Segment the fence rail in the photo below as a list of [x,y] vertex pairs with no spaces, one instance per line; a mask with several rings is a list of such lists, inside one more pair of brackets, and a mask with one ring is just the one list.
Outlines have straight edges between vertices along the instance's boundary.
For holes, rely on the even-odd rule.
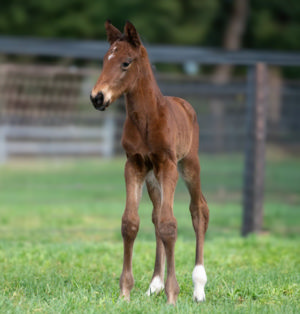
[[32,155],[36,156],[71,155],[101,155],[107,157],[111,157],[114,152],[114,139],[115,133],[114,120],[111,115],[107,115],[102,127],[92,127],[66,126],[60,127],[54,126],[50,127],[40,126],[14,126],[8,125],[0,127],[0,161],[4,162],[12,155]]
[[[206,48],[159,45],[146,45],[152,63],[184,63],[188,61],[192,61],[198,63],[211,64],[253,65],[259,62],[266,63],[270,65],[291,66],[300,66],[300,53],[295,53],[245,50],[237,51],[227,51],[220,49],[212,49]],[[0,53],[8,54],[27,55],[33,55],[59,57],[64,57],[82,59],[98,60],[102,59],[108,48],[108,43],[104,41],[80,41],[64,39],[49,39],[0,36]]]

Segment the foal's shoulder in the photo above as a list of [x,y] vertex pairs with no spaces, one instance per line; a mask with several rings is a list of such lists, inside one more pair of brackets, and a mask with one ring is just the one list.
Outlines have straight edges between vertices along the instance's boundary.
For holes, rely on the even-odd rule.
[[165,96],[165,97],[169,103],[173,106],[178,107],[182,109],[190,116],[192,120],[196,119],[196,113],[194,109],[191,104],[187,101],[181,98],[172,96]]

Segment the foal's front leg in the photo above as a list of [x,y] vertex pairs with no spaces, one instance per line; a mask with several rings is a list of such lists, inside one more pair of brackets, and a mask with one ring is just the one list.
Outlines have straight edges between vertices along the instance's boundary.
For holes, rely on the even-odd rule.
[[134,280],[132,270],[132,260],[133,246],[139,227],[139,223],[138,208],[141,195],[143,182],[146,174],[146,170],[141,160],[137,157],[132,157],[127,160],[125,167],[126,196],[126,205],[124,213],[122,217],[122,226],[121,230],[123,239],[124,252],[123,265],[123,270],[120,279],[120,296],[129,301],[130,299],[130,292],[134,285]]
[[154,170],[158,181],[160,183],[162,191],[162,202],[161,211],[158,220],[158,224],[157,228],[159,236],[163,243],[165,249],[167,264],[167,276],[165,286],[165,290],[167,297],[167,302],[170,304],[175,304],[179,293],[179,288],[175,273],[175,258],[174,254],[175,248],[175,244],[177,237],[177,222],[173,213],[173,204],[175,188],[178,178],[177,166],[172,160],[166,159],[157,163]]

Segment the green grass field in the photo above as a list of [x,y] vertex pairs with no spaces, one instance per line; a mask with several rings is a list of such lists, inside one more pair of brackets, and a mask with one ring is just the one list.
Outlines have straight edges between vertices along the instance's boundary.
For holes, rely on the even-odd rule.
[[179,182],[176,193],[174,211],[178,221],[178,238],[176,246],[176,267],[177,277],[181,290],[176,307],[167,306],[164,294],[149,298],[145,295],[153,271],[155,246],[154,232],[151,220],[151,205],[146,193],[143,197],[140,208],[141,226],[135,245],[133,265],[135,284],[129,304],[118,298],[119,289],[118,282],[122,264],[122,241],[120,231],[120,222],[125,202],[125,189],[123,177],[124,159],[106,160],[50,160],[12,161],[0,167],[0,313],[7,313],[206,313],[300,313],[300,160],[294,157],[278,156],[267,159],[264,229],[263,235],[240,238],[243,159],[238,156],[215,156],[201,155],[203,189],[208,200],[211,214],[205,250],[206,269],[208,278],[205,303],[197,304],[192,302],[193,287],[191,277],[194,260],[194,234],[188,210],[188,196],[183,183]]

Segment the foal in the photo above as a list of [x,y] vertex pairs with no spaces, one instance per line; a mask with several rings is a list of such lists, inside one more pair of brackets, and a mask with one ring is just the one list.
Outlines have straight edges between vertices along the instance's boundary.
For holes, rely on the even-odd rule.
[[[204,287],[207,280],[204,267],[203,254],[204,237],[208,226],[209,212],[206,201],[201,191],[200,180],[200,167],[198,157],[198,139],[199,129],[195,112],[188,102],[180,98],[163,96],[154,77],[145,47],[142,44],[135,28],[130,22],[126,23],[123,34],[108,21],[105,25],[110,48],[104,58],[103,65],[103,70],[91,93],[91,101],[96,109],[103,111],[116,99],[125,93],[126,105],[126,117],[122,139],[122,145],[126,152],[127,160],[125,167],[126,195],[126,205],[122,220],[121,230],[124,244],[124,252],[123,269],[120,280],[120,293],[125,299],[130,300],[130,292],[134,284],[132,269],[132,260],[133,246],[139,227],[138,208],[144,180],[153,206],[152,220],[155,227],[156,241],[156,256],[153,276],[147,294],[151,295],[165,289],[168,303],[175,304],[179,290],[175,272],[174,248],[177,235],[177,223],[173,213],[173,202],[175,189],[178,178],[177,166],[185,181],[191,197],[190,210],[193,225],[196,236],[196,252],[195,267],[192,274],[194,289],[193,297],[195,301],[205,301]],[[164,285],[165,257],[167,264],[167,277]]]

